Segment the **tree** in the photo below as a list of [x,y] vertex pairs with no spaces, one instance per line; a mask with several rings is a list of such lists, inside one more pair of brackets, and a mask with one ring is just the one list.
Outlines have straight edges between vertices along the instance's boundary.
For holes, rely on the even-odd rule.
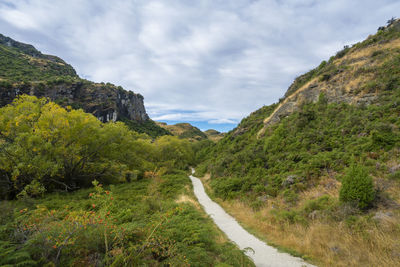
[[387,21],[387,25],[389,26],[393,24],[396,20],[396,19],[397,18],[393,17]]
[[127,175],[136,171],[142,171],[151,164],[145,161],[152,149],[150,143],[144,136],[131,131],[121,122],[103,124],[92,115],[79,110],[65,109],[45,99],[40,99],[30,96],[22,96],[11,104],[0,109],[0,181],[7,189],[1,194],[6,194],[12,197],[23,191],[25,187],[33,183],[37,188],[42,183],[48,192],[58,188],[67,191],[90,185],[93,178],[103,183],[112,183],[124,181]]
[[371,206],[375,198],[375,191],[372,178],[364,167],[360,165],[353,165],[348,168],[344,177],[342,181],[342,186],[340,190],[340,201],[356,205],[359,209],[365,209]]

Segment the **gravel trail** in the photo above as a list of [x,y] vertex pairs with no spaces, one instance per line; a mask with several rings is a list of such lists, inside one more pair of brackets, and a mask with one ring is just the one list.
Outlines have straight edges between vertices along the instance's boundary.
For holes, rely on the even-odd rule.
[[240,249],[250,248],[254,251],[249,251],[246,253],[254,262],[257,267],[273,267],[310,266],[314,266],[305,262],[300,258],[292,256],[286,253],[281,253],[275,248],[268,245],[249,233],[231,216],[224,211],[223,208],[209,198],[205,191],[201,180],[191,175],[190,178],[194,188],[194,192],[199,202],[203,207],[206,212],[213,219],[215,223],[227,236],[230,240],[237,244]]

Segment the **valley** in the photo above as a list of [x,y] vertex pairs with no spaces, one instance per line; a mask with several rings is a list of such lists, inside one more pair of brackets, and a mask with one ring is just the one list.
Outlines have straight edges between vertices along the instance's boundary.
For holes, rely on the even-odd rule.
[[312,70],[296,78],[283,97],[275,104],[263,106],[246,117],[231,131],[223,133],[211,129],[204,132],[189,123],[168,124],[152,120],[147,113],[142,95],[109,83],[97,83],[79,77],[73,67],[58,57],[43,54],[34,47],[0,35],[0,247],[0,266],[336,266],[400,266],[400,20],[394,18],[363,41],[344,48]]

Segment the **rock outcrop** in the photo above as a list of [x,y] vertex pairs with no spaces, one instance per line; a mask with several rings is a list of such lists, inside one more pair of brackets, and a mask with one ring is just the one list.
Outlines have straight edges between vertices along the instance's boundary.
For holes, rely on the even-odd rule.
[[100,84],[83,81],[78,81],[70,83],[53,84],[37,83],[18,83],[11,86],[2,86],[0,83],[0,105],[3,106],[12,102],[18,95],[27,94],[39,97],[46,97],[55,102],[63,106],[70,106],[74,108],[81,108],[86,112],[90,113],[97,117],[100,121],[104,122],[121,120],[123,118],[133,120],[138,122],[147,121],[149,118],[145,109],[142,95],[127,91],[110,84]]
[[31,45],[18,42],[10,38],[0,35],[0,107],[10,103],[18,96],[24,94],[33,95],[39,97],[46,97],[55,102],[63,106],[70,106],[73,108],[81,108],[86,112],[91,113],[103,122],[122,120],[131,120],[137,122],[144,122],[150,120],[145,109],[142,95],[127,91],[121,87],[108,83],[95,83],[79,78],[74,69],[61,59],[55,56],[42,54]]

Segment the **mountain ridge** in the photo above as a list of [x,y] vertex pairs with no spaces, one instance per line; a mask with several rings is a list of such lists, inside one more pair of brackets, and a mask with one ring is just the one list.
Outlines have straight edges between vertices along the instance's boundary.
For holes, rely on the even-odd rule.
[[[368,82],[373,81],[376,77],[373,73],[375,67],[379,68],[379,63],[385,60],[384,56],[389,57],[391,50],[395,51],[400,49],[400,39],[393,38],[400,30],[400,19],[392,21],[387,27],[380,27],[376,35],[370,35],[366,40],[351,46],[346,46],[328,61],[324,61],[316,68],[298,77],[290,86],[277,107],[271,115],[264,120],[264,126],[257,135],[260,137],[265,133],[267,127],[272,124],[279,122],[281,118],[285,117],[298,110],[303,103],[311,102],[315,103],[319,100],[319,95],[323,93],[328,103],[336,102],[337,103],[344,102],[357,105],[370,104],[377,100],[378,90],[374,90],[374,84],[368,86]],[[388,50],[384,55],[384,50]]]
[[120,86],[116,86],[110,83],[96,83],[80,78],[72,66],[68,64],[57,56],[47,55],[43,54],[31,45],[19,42],[0,34],[0,62],[2,62],[0,69],[0,107],[10,103],[18,96],[24,94],[33,95],[39,97],[46,97],[55,102],[65,107],[70,106],[74,108],[82,108],[84,111],[92,114],[102,122],[115,121],[126,121],[131,128],[140,132],[144,132],[153,136],[164,135],[169,133],[156,125],[149,117],[144,106],[144,99],[142,95],[134,92],[125,90]]

